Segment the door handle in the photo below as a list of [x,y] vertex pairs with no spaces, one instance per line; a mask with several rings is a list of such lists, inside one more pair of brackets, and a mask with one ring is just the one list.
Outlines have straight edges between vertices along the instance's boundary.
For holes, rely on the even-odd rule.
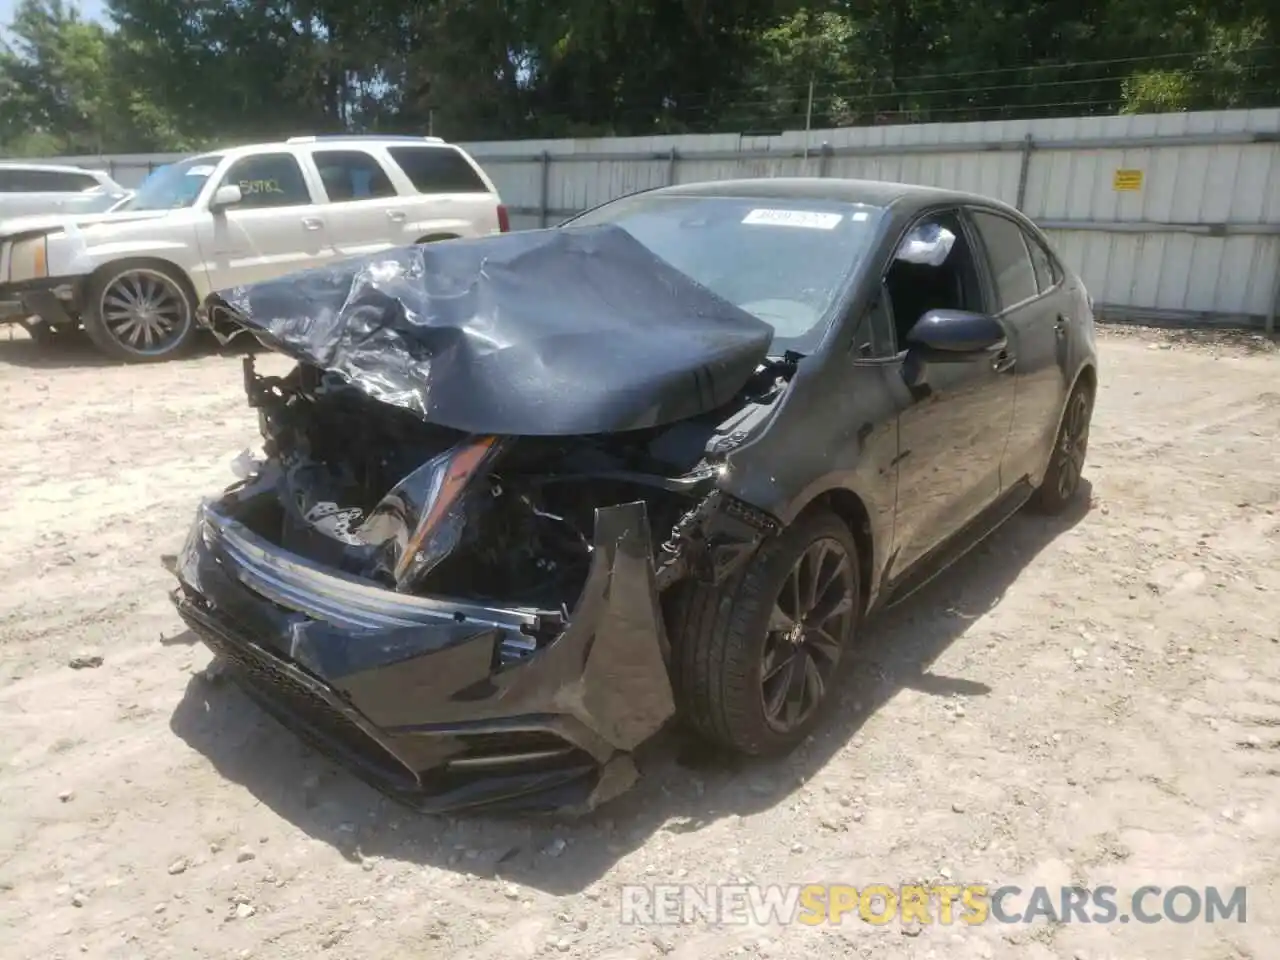
[[1055,335],[1059,340],[1063,338],[1067,335],[1068,319],[1065,315],[1059,315],[1054,325]]
[[406,219],[406,214],[402,211],[388,211],[387,215],[390,220],[397,223],[403,223]]
[[323,225],[323,221],[318,218],[307,217],[302,219],[302,223],[305,229],[312,231],[320,230]]
[[992,368],[995,372],[1000,373],[1006,372],[1012,370],[1016,364],[1016,357],[1006,350],[1002,350],[992,359]]

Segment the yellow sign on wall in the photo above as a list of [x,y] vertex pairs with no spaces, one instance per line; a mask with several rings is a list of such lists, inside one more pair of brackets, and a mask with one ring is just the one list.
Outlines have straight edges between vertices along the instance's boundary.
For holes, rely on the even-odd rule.
[[1117,169],[1114,174],[1113,187],[1115,191],[1141,191],[1143,180],[1143,171],[1139,169]]

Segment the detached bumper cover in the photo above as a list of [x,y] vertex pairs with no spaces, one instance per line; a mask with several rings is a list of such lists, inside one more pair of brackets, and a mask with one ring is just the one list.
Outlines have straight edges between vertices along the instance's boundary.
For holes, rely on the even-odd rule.
[[211,504],[202,505],[174,570],[181,584],[173,599],[187,625],[226,660],[243,688],[280,721],[389,795],[426,811],[475,806],[585,811],[627,789],[637,776],[630,752],[655,733],[675,711],[667,668],[667,643],[654,579],[648,522],[643,502],[597,510],[593,559],[578,606],[560,633],[538,648],[532,633],[541,615],[535,610],[490,608],[450,599],[411,596],[326,570],[265,541]]

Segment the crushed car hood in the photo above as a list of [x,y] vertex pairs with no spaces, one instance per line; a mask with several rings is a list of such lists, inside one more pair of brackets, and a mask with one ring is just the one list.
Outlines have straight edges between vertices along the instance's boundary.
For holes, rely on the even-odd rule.
[[410,410],[432,423],[472,433],[542,436],[615,432],[661,425],[716,410],[731,400],[765,358],[773,335],[771,326],[719,297],[653,254],[622,228],[608,225],[511,233],[407,247],[213,294],[202,311],[206,324],[246,329],[267,345],[294,358],[338,374],[374,398]]

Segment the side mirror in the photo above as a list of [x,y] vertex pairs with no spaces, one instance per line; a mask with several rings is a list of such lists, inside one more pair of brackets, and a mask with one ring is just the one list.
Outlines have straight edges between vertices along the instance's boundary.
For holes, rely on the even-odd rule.
[[908,350],[922,354],[921,359],[931,362],[961,362],[970,360],[1002,347],[1006,341],[1004,329],[994,317],[986,314],[954,310],[930,310],[920,317],[906,337]]
[[243,199],[242,191],[238,184],[225,184],[217,189],[210,203],[210,211],[218,211],[239,204]]

